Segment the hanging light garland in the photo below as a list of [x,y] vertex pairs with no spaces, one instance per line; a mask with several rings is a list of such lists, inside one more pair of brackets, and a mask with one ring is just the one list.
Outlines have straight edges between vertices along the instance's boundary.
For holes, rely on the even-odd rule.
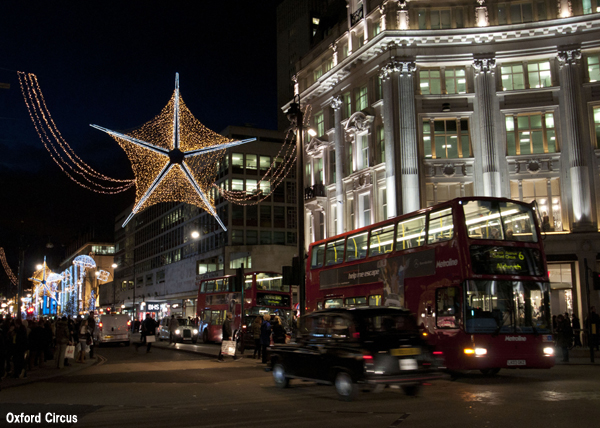
[[[298,128],[292,127],[287,130],[283,145],[281,147],[279,152],[266,172],[257,183],[257,189],[256,193],[248,194],[247,191],[232,191],[221,188],[215,184],[213,185],[227,201],[240,205],[255,205],[267,199],[280,184],[285,180],[296,164],[297,155],[295,142],[293,140]],[[310,116],[311,106],[309,105],[305,107],[303,126],[306,127]],[[260,185],[263,181],[269,183],[269,192],[263,192]],[[285,159],[277,165],[277,159]],[[272,177],[269,175],[273,171]]]
[[135,184],[135,180],[127,179],[114,179],[98,172],[88,165],[76,154],[63,137],[57,127],[48,109],[36,76],[32,73],[28,73],[17,72],[22,93],[28,112],[38,136],[54,161],[60,168],[72,181],[89,190],[100,193],[109,194],[114,194],[126,191]]
[[17,279],[10,268],[6,259],[6,256],[3,248],[1,246],[0,249],[0,259],[7,275],[13,285],[17,285]]
[[179,92],[179,75],[176,73],[175,90],[169,102],[159,115],[136,130],[124,134],[95,125],[91,126],[109,134],[116,140],[126,153],[132,165],[136,181],[136,200],[132,212],[124,222],[123,228],[136,213],[158,203],[165,202],[181,202],[197,206],[213,215],[226,232],[226,227],[216,214],[213,195],[209,191],[216,175],[216,168],[226,149],[256,140],[255,138],[239,141],[232,141],[208,129],[194,117],[181,98]]

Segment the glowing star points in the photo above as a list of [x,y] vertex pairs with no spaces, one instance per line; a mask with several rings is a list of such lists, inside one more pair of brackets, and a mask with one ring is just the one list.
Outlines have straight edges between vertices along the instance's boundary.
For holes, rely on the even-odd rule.
[[125,151],[131,162],[136,180],[136,200],[132,211],[123,224],[124,228],[136,213],[155,204],[162,202],[183,202],[197,206],[207,211],[214,216],[223,229],[227,229],[216,213],[212,198],[209,191],[216,172],[217,164],[225,149],[257,140],[255,138],[238,141],[232,141],[208,129],[193,116],[181,98],[179,92],[179,76],[177,72],[174,93],[168,104],[156,118],[137,129],[126,134],[114,131],[95,125],[89,125],[112,136]]

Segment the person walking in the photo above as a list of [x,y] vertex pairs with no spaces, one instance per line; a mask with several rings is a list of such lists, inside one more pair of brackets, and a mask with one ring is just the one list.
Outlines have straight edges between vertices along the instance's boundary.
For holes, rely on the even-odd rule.
[[572,320],[572,326],[574,337],[574,347],[583,347],[580,336],[581,332],[581,326],[579,318],[574,314],[573,313]]
[[64,368],[66,348],[68,344],[70,344],[71,339],[67,318],[68,317],[64,316],[56,322],[55,332],[56,336],[56,343],[55,358],[57,359],[56,366],[59,370],[60,369]]
[[596,350],[600,351],[600,315],[597,314],[595,306],[590,307],[590,312],[586,320],[586,327],[588,332],[592,334],[588,341],[591,348],[596,348]]
[[88,329],[88,338],[87,343],[89,347],[89,358],[92,359],[94,358],[94,334],[96,327],[96,323],[94,317],[94,311],[90,311],[87,319]]
[[262,354],[262,363],[268,364],[267,348],[270,344],[271,334],[271,325],[270,320],[271,318],[269,314],[265,314],[263,317],[263,321],[261,325],[261,329],[260,338]]
[[85,361],[85,356],[87,344],[88,327],[87,320],[81,319],[79,324],[78,333],[78,340],[80,349],[78,355],[77,362],[83,364]]
[[254,341],[254,349],[253,358],[255,359],[258,357],[260,360],[262,353],[260,337],[261,332],[262,316],[257,315],[254,320],[252,324],[251,329]]
[[[222,341],[228,340],[230,341],[234,339],[233,337],[233,333],[231,325],[231,321],[233,318],[232,312],[228,312],[222,325]],[[222,353],[222,348],[220,349],[217,361],[222,362],[224,361],[224,357]],[[242,358],[237,356],[236,356],[234,350],[233,360],[238,360]],[[237,343],[235,347],[237,351]]]
[[176,319],[174,315],[172,315],[170,320],[169,321],[169,344],[175,344],[175,340],[176,332],[179,326],[178,320]]
[[146,349],[146,353],[151,353],[152,342],[148,341],[147,338],[149,336],[154,336],[156,329],[156,322],[148,312],[146,318],[142,323],[141,328],[142,331],[141,336],[141,342],[138,344],[136,344],[136,352],[138,348],[145,342],[147,346]]
[[562,350],[562,362],[569,362],[569,350],[571,346],[573,333],[570,323],[563,315],[558,315],[557,320],[557,344]]
[[15,321],[15,328],[13,332],[13,337],[14,351],[13,358],[14,370],[13,377],[18,378],[26,378],[25,354],[28,349],[28,342],[27,329],[20,318]]
[[272,328],[273,334],[273,342],[276,344],[285,344],[286,336],[287,338],[287,333],[285,329],[282,324],[281,320],[279,316],[275,316]]

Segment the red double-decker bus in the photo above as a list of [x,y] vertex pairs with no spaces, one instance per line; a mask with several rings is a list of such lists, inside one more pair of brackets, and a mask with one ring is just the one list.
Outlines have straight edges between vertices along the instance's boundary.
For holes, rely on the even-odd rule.
[[[282,274],[273,272],[253,272],[244,274],[244,288],[242,293],[241,287],[236,287],[236,275],[231,275],[201,280],[198,285],[197,315],[200,321],[199,326],[201,337],[204,342],[222,342],[222,325],[227,313],[231,312],[234,316],[232,324],[232,330],[238,330],[241,326],[250,325],[256,316],[267,314],[280,316],[284,325],[288,325],[292,315],[292,296],[290,286],[282,284]],[[243,309],[244,316],[242,321],[242,298],[244,302]],[[252,345],[252,341],[244,340],[248,345]]]
[[307,310],[346,306],[396,306],[408,308],[415,314],[424,334],[437,351],[443,353],[447,368],[451,370],[480,370],[485,373],[496,373],[502,368],[551,368],[554,364],[549,297],[549,279],[536,211],[533,205],[507,199],[482,197],[467,197],[456,199],[311,244],[307,264],[306,295]]

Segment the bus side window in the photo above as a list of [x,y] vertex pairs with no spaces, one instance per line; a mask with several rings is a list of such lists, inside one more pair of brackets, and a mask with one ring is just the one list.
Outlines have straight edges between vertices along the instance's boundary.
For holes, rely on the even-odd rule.
[[391,252],[393,248],[394,235],[394,231],[395,225],[393,224],[384,227],[371,230],[370,242],[369,247],[369,256],[374,256]]
[[409,219],[398,223],[397,227],[396,242],[396,251],[403,250],[420,246],[424,244],[425,229],[426,221],[426,217],[425,215]]
[[325,257],[325,265],[328,266],[336,264],[343,262],[344,248],[345,240],[340,238],[339,240],[328,242]]
[[369,295],[369,300],[368,305],[371,306],[381,306],[381,300],[382,296],[380,295],[371,295],[370,297]]
[[445,241],[452,239],[454,230],[453,223],[452,207],[429,213],[428,233],[427,242],[428,244]]
[[325,244],[321,244],[317,246],[314,246],[312,249],[311,268],[315,268],[322,267],[324,262],[324,254]]
[[458,328],[460,323],[461,315],[460,293],[458,287],[449,287],[445,288],[436,289],[436,324],[437,328]]
[[346,261],[350,261],[355,260],[362,259],[366,257],[368,244],[368,232],[364,232],[348,237],[346,244]]

